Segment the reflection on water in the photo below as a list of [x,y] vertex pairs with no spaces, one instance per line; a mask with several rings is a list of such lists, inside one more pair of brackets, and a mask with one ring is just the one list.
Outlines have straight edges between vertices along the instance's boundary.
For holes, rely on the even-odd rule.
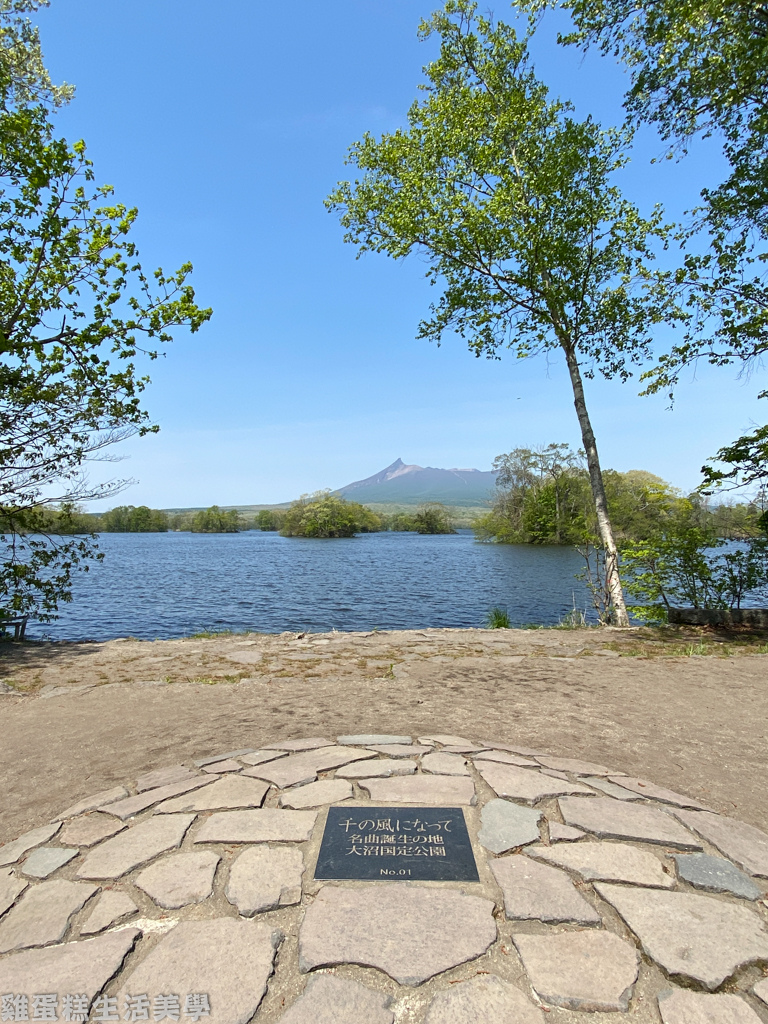
[[225,535],[177,533],[157,534],[103,534],[99,540],[106,559],[76,580],[73,604],[63,606],[60,619],[51,624],[30,624],[28,636],[61,639],[106,639],[129,636],[147,639],[180,637],[205,629],[270,632],[389,629],[481,626],[491,605],[505,606],[513,623],[556,624],[576,602],[583,611],[588,605],[587,593],[573,575],[581,569],[581,557],[571,548],[476,544],[470,531],[448,536],[424,536],[408,533],[368,534],[349,539],[319,540],[288,538],[256,531]]

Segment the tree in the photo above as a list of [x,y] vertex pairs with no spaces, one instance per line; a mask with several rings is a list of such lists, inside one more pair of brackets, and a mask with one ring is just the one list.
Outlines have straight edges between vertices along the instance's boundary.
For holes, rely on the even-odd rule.
[[216,504],[207,509],[198,512],[194,516],[189,527],[190,531],[200,533],[235,533],[240,531],[239,513],[235,510],[222,511]]
[[110,510],[101,516],[101,532],[168,532],[169,522],[167,514],[159,510],[151,509],[146,506],[119,506]]
[[322,539],[351,537],[360,532],[375,532],[381,529],[381,520],[369,509],[359,503],[351,502],[328,491],[319,491],[314,494],[303,496],[293,503],[283,517],[280,532],[282,536],[318,538]]
[[141,394],[149,380],[137,368],[135,358],[156,359],[158,345],[171,341],[171,329],[184,326],[195,332],[212,314],[196,305],[187,263],[178,272],[144,274],[130,233],[138,211],[113,202],[111,186],[95,186],[93,169],[82,141],[71,145],[54,134],[50,108],[67,98],[67,91],[52,86],[42,63],[36,32],[21,15],[42,5],[38,0],[3,0],[0,10],[0,530],[5,550],[0,566],[0,607],[3,615],[33,611],[43,621],[55,616],[59,602],[71,600],[71,573],[86,568],[95,551],[92,536],[63,541],[46,533],[45,507],[52,502],[65,504],[110,496],[123,488],[125,480],[89,487],[83,468],[91,459],[109,460],[110,446],[128,437],[158,430],[141,406]]
[[456,533],[447,508],[440,502],[426,502],[417,508],[412,518],[415,532],[426,535],[449,534]]
[[457,332],[477,355],[497,356],[507,346],[523,357],[559,347],[567,363],[587,464],[601,543],[605,550],[609,617],[618,624],[628,623],[596,441],[585,400],[583,378],[596,372],[622,378],[649,352],[651,326],[674,315],[661,273],[652,271],[653,247],[668,237],[658,208],[647,218],[622,196],[613,178],[627,159],[630,131],[602,130],[593,120],[576,121],[569,104],[553,100],[531,70],[527,45],[511,27],[476,16],[474,2],[451,0],[420,29],[423,38],[436,33],[441,39],[440,57],[426,68],[425,98],[410,107],[407,128],[377,140],[368,134],[350,150],[348,161],[364,174],[360,181],[339,183],[326,205],[340,213],[346,240],[367,251],[401,257],[418,252],[428,263],[427,277],[445,290],[418,335],[439,342],[448,330]]

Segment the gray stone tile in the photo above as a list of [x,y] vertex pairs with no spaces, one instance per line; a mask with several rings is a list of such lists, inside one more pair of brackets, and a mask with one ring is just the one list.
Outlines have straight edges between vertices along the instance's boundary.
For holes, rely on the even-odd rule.
[[482,777],[499,797],[508,797],[529,803],[533,803],[545,797],[570,793],[592,794],[591,790],[580,784],[548,778],[536,771],[511,765],[488,762],[476,762],[476,766]]
[[414,775],[414,776],[385,779],[360,780],[359,785],[369,793],[372,800],[387,805],[421,803],[434,806],[468,806],[476,804],[476,796],[473,781],[469,778],[442,776]]
[[755,996],[759,997],[768,1006],[768,978],[765,978],[757,983],[752,990]]
[[735,896],[749,900],[757,900],[763,896],[763,890],[748,876],[729,861],[701,853],[686,855],[675,855],[675,859],[679,877],[693,886],[704,891],[730,893]]
[[680,989],[661,992],[658,997],[658,1004],[663,1024],[762,1024],[761,1019],[747,1003],[737,995],[701,993]]
[[488,741],[483,744],[484,748],[500,751],[504,751],[522,756],[527,758],[536,757],[542,752],[514,744],[513,745],[492,741]]
[[445,746],[474,747],[475,745],[473,741],[464,737],[447,734],[436,734],[431,736],[419,737],[418,743],[438,744]]
[[504,751],[492,749],[493,750],[484,750],[474,755],[472,759],[476,762],[489,761],[514,765],[520,767],[538,767],[537,762],[521,756]]
[[710,812],[675,810],[674,815],[687,826],[693,829],[728,858],[750,873],[762,877],[768,877],[768,835],[757,828],[746,823]]
[[372,750],[389,757],[414,757],[422,754],[432,752],[433,746],[414,744],[368,744],[368,749]]
[[174,909],[204,901],[212,894],[214,876],[220,859],[219,855],[211,851],[188,852],[184,851],[165,857],[141,871],[135,879],[134,884],[146,892],[155,903],[166,909]]
[[577,1011],[627,1011],[639,968],[639,957],[634,946],[612,933],[605,931],[592,931],[541,935],[513,934],[512,939],[520,955],[531,985],[540,999],[549,1004]]
[[207,784],[208,780],[205,776],[199,776],[192,780],[155,788],[108,805],[101,805],[99,809],[125,820],[156,804],[181,794],[187,793]]
[[455,745],[445,745],[440,752],[444,754],[473,754],[482,752],[485,748],[481,746],[472,744],[457,744]]
[[325,779],[313,783],[287,790],[280,795],[279,805],[286,808],[301,809],[316,807],[326,804],[337,803],[352,797],[353,793],[352,784],[345,779]]
[[604,794],[619,800],[628,801],[636,801],[642,799],[641,796],[619,785],[612,781],[597,777],[588,777],[583,780],[594,788],[599,790]]
[[694,799],[659,786],[647,781],[625,776],[617,776],[611,775],[610,780],[624,788],[633,792],[647,799],[651,799],[681,807],[702,810],[710,810],[706,806]]
[[384,887],[366,886],[355,889],[325,885],[306,911],[299,933],[299,968],[305,972],[327,965],[348,963],[374,967],[386,973],[402,985],[418,985],[435,975],[483,955],[497,937],[492,901],[450,889],[442,889],[396,882]]
[[118,786],[85,798],[79,801],[68,808],[58,816],[61,820],[76,816],[104,805],[113,803],[123,798],[128,796],[128,791],[122,786]]
[[225,892],[228,901],[236,907],[241,915],[248,917],[260,912],[300,902],[304,864],[302,851],[294,847],[271,847],[263,845],[244,850],[232,863]]
[[575,841],[583,838],[587,834],[580,830],[551,820],[548,824],[549,839],[551,843],[567,841]]
[[111,837],[124,830],[127,826],[122,822],[109,815],[98,812],[92,812],[67,822],[62,829],[58,839],[64,844],[82,847],[90,847],[103,840]]
[[530,847],[525,852],[529,856],[576,873],[586,880],[618,881],[641,886],[664,888],[672,888],[675,883],[674,878],[663,870],[662,862],[650,852],[623,843],[586,841],[572,845],[560,845],[554,848],[543,846]]
[[413,774],[416,769],[416,762],[412,760],[391,758],[379,758],[372,760],[355,763],[341,767],[336,772],[336,779],[356,779],[397,776]]
[[557,770],[545,768],[540,768],[540,773],[549,777],[565,781],[569,781],[569,775],[565,772]]
[[412,738],[408,736],[385,734],[361,734],[357,735],[351,735],[339,736],[337,739],[337,744],[348,745],[371,746],[375,744],[387,745],[392,744],[412,744]]
[[0,922],[0,953],[58,942],[62,940],[72,917],[99,888],[93,885],[63,880],[57,880],[41,883],[30,888]]
[[356,761],[374,758],[375,754],[371,750],[363,751],[352,747],[336,746],[330,746],[294,754],[278,761],[256,766],[246,770],[243,775],[261,778],[281,788],[285,788],[314,781],[320,771],[330,770]]
[[748,907],[733,904],[714,897],[678,892],[634,888],[596,881],[595,888],[616,910],[640,941],[645,952],[671,975],[680,975],[698,982],[710,991],[718,987],[742,965],[768,957],[768,936],[758,915]]
[[560,923],[571,922],[586,925],[599,925],[603,922],[597,911],[579,894],[570,878],[562,871],[518,855],[513,855],[491,860],[490,866],[503,893],[505,911],[507,919],[542,921],[546,923]]
[[17,862],[29,850],[50,840],[60,829],[60,822],[53,823],[41,826],[26,833],[17,839],[0,847],[0,866],[6,866]]
[[26,880],[16,877],[12,868],[7,868],[0,871],[0,917],[9,909],[21,893],[27,888],[29,884]]
[[86,936],[96,934],[110,927],[117,922],[138,911],[138,906],[126,893],[116,890],[105,890],[100,896],[93,910],[82,925],[80,929],[81,935]]
[[138,792],[180,782],[188,781],[196,777],[197,773],[184,765],[175,765],[170,767],[153,770],[144,774],[137,779],[136,787]]
[[333,745],[333,741],[322,738],[308,738],[304,739],[288,740],[273,744],[265,745],[264,750],[275,749],[281,751],[289,751],[296,752],[312,750]]
[[21,869],[23,874],[29,877],[42,879],[47,877],[76,857],[79,853],[79,849],[72,849],[52,847],[39,847],[33,851],[24,863]]
[[394,1014],[388,1008],[390,998],[379,992],[375,992],[349,979],[331,975],[317,975],[309,980],[303,993],[279,1019],[278,1024],[394,1024]]
[[469,776],[470,774],[465,758],[459,754],[443,751],[427,754],[422,757],[421,766],[422,771],[432,774],[460,776]]
[[226,759],[202,767],[202,771],[209,775],[218,775],[235,772],[239,772],[243,769],[243,765],[239,761],[232,759]]
[[134,826],[103,843],[89,852],[77,873],[78,877],[92,879],[115,879],[148,862],[160,854],[178,847],[196,815],[190,814],[157,816]]
[[695,836],[680,826],[665,812],[643,804],[621,802],[607,797],[589,799],[566,797],[559,799],[560,809],[565,822],[605,838],[629,839],[676,847],[680,849],[701,850],[701,844]]
[[224,753],[199,759],[194,761],[195,767],[204,767],[219,762],[252,754],[255,752],[253,748],[243,748]]
[[33,949],[17,953],[0,960],[0,992],[26,993],[30,994],[54,992],[62,995],[68,993],[86,994],[90,1002],[117,972],[141,933],[136,929],[125,929],[85,941],[71,942],[42,949]]
[[538,823],[541,817],[541,812],[531,808],[523,807],[501,799],[494,799],[486,803],[481,812],[481,827],[478,833],[478,839],[482,846],[497,854],[534,842],[538,842],[540,837]]
[[237,759],[248,765],[254,766],[288,756],[288,751],[270,750],[259,750],[251,754],[245,755]]
[[512,1024],[543,1024],[544,1015],[519,988],[493,975],[479,975],[439,993],[432,1000],[423,1024]]
[[278,930],[263,922],[231,918],[220,918],[211,920],[184,920],[166,933],[143,960],[131,971],[122,976],[117,1006],[122,1008],[127,993],[208,993],[212,1014],[201,1019],[207,1024],[244,1024],[252,1018],[263,998],[269,977],[272,973],[276,949],[282,937]]
[[263,808],[255,810],[216,812],[206,820],[194,838],[195,843],[213,842],[230,843],[292,842],[303,842],[310,838],[317,814],[315,811],[305,811]]
[[610,769],[600,765],[574,758],[545,755],[537,755],[536,760],[546,768],[567,772],[577,775],[590,776],[607,776],[611,773]]
[[231,776],[220,779],[190,793],[161,803],[156,809],[156,813],[173,813],[191,811],[197,812],[209,810],[260,807],[269,788],[268,784],[261,780],[236,776]]

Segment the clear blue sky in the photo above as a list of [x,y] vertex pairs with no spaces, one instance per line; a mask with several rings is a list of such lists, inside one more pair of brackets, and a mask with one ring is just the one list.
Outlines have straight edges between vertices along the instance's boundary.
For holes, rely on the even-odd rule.
[[[195,336],[182,333],[153,371],[145,402],[161,434],[125,444],[121,466],[97,467],[93,476],[129,475],[138,481],[119,501],[163,507],[284,501],[322,487],[337,487],[383,468],[397,457],[424,465],[488,469],[494,456],[511,448],[555,441],[580,444],[568,381],[559,358],[494,362],[473,358],[457,339],[438,348],[414,337],[433,295],[417,259],[398,264],[381,256],[358,260],[322,200],[345,173],[345,150],[367,130],[378,133],[401,126],[436,43],[419,43],[416,25],[439,4],[425,0],[287,0],[279,4],[250,0],[142,0],[55,0],[39,17],[44,49],[53,77],[76,85],[76,98],[58,117],[62,135],[86,139],[98,180],[115,185],[118,199],[141,210],[136,234],[146,269],[192,261],[198,299],[214,308],[214,319]],[[604,467],[649,469],[685,489],[695,486],[702,461],[765,415],[755,400],[756,382],[737,381],[733,372],[702,369],[687,376],[673,412],[662,398],[638,398],[636,384],[588,382],[588,396]],[[536,69],[554,93],[573,99],[580,114],[592,113],[606,124],[620,120],[624,77],[611,61],[556,47],[554,20],[536,44]],[[647,207],[660,200],[674,217],[694,203],[701,185],[717,180],[723,168],[716,146],[702,143],[684,163],[649,164],[663,149],[651,132],[643,131],[622,184],[629,196]],[[511,17],[507,3],[492,8],[501,20]]]

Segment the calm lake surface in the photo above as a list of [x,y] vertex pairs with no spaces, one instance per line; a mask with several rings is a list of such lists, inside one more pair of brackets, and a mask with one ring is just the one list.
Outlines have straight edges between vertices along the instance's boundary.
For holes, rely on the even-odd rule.
[[422,536],[410,533],[372,533],[349,539],[320,540],[300,539],[253,531],[236,534],[103,534],[99,542],[106,559],[75,579],[73,604],[63,606],[59,620],[46,624],[29,622],[28,636],[36,638],[103,640],[128,636],[146,639],[183,637],[204,629],[265,632],[391,629],[482,626],[491,605],[506,607],[513,624],[555,624],[576,604],[582,610],[590,608],[584,586],[573,577],[583,566],[578,552],[569,548],[478,544],[469,530],[446,536]]

